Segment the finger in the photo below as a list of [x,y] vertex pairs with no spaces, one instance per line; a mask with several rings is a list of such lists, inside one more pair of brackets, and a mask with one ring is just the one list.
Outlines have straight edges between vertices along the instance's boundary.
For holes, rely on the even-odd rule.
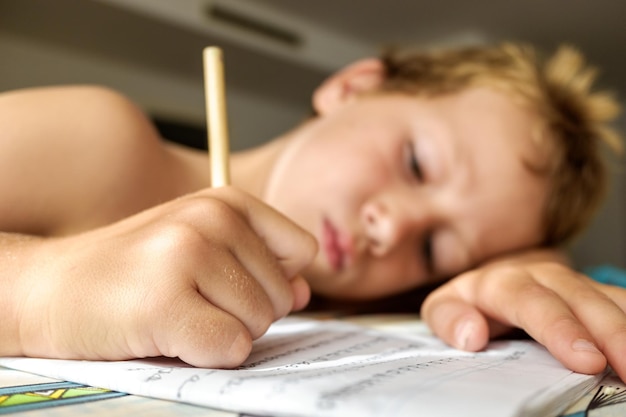
[[564,295],[534,280],[528,272],[519,268],[498,268],[470,277],[477,282],[464,282],[472,291],[460,291],[466,300],[490,317],[507,325],[522,328],[534,339],[543,345],[560,361],[570,369],[585,373],[596,373],[602,371],[606,365],[606,358],[596,347],[594,338],[564,300]]
[[301,276],[297,274],[290,282],[293,292],[293,302],[292,311],[297,311],[301,310],[306,307],[310,300],[311,295],[311,291],[307,281]]
[[193,366],[209,368],[232,368],[241,364],[249,355],[252,345],[251,337],[246,328],[240,321],[222,310],[206,302],[204,298],[194,291],[190,291],[179,298],[179,302],[170,309],[163,325],[158,323],[154,338],[157,348],[162,355],[170,357],[177,357]]
[[287,277],[291,278],[311,262],[317,251],[317,243],[315,238],[310,234],[273,208],[255,198],[229,187],[220,187],[221,196],[238,209],[244,216],[252,228],[265,243],[277,258]]
[[603,285],[599,285],[583,277],[573,281],[565,281],[559,277],[549,284],[556,287],[563,287],[567,285],[568,296],[567,301],[577,318],[589,331],[596,345],[621,378],[626,378],[626,365],[623,354],[626,350],[626,315],[622,307],[613,300],[623,301],[624,293],[620,288]]
[[[234,316],[245,325],[253,339],[260,337],[266,332],[272,322],[277,318],[274,307],[268,295],[262,285],[228,251],[220,256],[219,268],[215,269],[208,273],[209,277],[201,277],[197,279],[198,290],[210,303]],[[307,282],[301,276],[297,276],[288,283],[281,280],[281,285],[290,286],[291,290],[284,299],[293,300],[292,305],[285,310],[285,314],[290,311],[303,309],[308,303],[310,298],[310,290]]]
[[[234,287],[227,293],[238,298],[240,294],[233,295],[237,285],[249,290],[253,287],[249,281],[256,280],[267,295],[274,309],[273,319],[285,316],[294,306],[294,294],[283,268],[276,256],[264,241],[250,225],[247,219],[241,213],[238,205],[244,204],[238,199],[243,198],[234,191],[230,193],[221,192],[218,198],[214,195],[210,198],[197,195],[179,200],[174,210],[169,210],[168,215],[174,226],[168,231],[170,246],[174,240],[176,247],[185,248],[186,253],[182,254],[187,258],[198,260],[197,268],[203,272],[197,276],[198,282],[222,280],[223,285],[228,284]],[[208,282],[202,293],[208,297],[216,292]],[[271,233],[289,235],[292,227],[286,226]],[[250,330],[256,335],[256,328]]]
[[[286,314],[293,306],[293,297],[290,284],[279,276],[274,286],[270,283],[262,285],[258,279],[228,250],[224,249],[217,252],[213,251],[212,255],[213,259],[206,263],[205,270],[198,270],[196,281],[199,292],[208,302],[238,319],[247,329],[253,339],[260,337],[277,317],[277,308],[281,314]],[[267,287],[276,297],[280,297],[279,301],[272,301],[266,289]],[[261,275],[274,273],[275,271],[256,271]]]
[[601,283],[587,277],[587,282],[595,288],[596,290],[601,292],[611,299],[622,311],[626,312],[626,288],[619,286],[612,285],[606,284]]
[[[245,219],[233,212],[230,207],[220,203],[211,209],[219,215],[221,229],[218,233],[227,233],[231,242],[229,248],[234,258],[230,260],[228,264],[230,268],[216,271],[217,274],[225,274],[231,285],[236,285],[250,280],[258,282],[268,297],[274,309],[273,320],[283,317],[290,312],[294,304],[294,296],[292,288],[278,259],[267,244],[248,224]],[[219,261],[213,264],[222,264],[221,256]],[[239,263],[242,267],[235,266],[235,261]],[[280,230],[273,232],[280,234]],[[237,294],[232,295],[237,298]],[[253,288],[249,286],[244,288]]]
[[421,317],[438,337],[450,345],[462,350],[475,351],[483,349],[489,341],[489,327],[483,315],[475,308],[458,297],[453,290],[453,286],[443,286],[431,293],[424,302],[421,311]]

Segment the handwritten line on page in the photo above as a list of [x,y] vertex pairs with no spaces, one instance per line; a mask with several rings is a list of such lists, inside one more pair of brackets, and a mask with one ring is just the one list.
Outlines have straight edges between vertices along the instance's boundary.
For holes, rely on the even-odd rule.
[[500,341],[491,343],[486,351],[475,353],[463,352],[450,348],[430,335],[411,335],[403,336],[339,321],[322,321],[287,317],[272,325],[268,333],[255,342],[252,354],[242,366],[234,370],[204,369],[191,367],[175,359],[163,358],[115,362],[95,361],[76,361],[28,358],[0,358],[0,365],[47,376],[134,394],[195,404],[224,410],[270,416],[408,416],[447,417],[456,415],[488,417],[548,416],[556,415],[596,385],[602,377],[577,374],[565,369],[544,348],[532,341]]

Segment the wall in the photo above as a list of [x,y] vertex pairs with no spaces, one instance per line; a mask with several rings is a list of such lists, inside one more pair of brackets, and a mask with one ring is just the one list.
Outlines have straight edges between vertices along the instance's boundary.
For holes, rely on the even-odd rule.
[[[227,97],[232,145],[233,149],[241,149],[263,142],[297,123],[309,112],[308,93],[330,72],[329,65],[322,68],[266,53],[251,50],[223,39],[203,35],[107,5],[85,0],[0,0],[0,91],[36,85],[71,83],[97,83],[107,85],[125,92],[152,114],[200,126],[205,123],[200,51],[203,46],[215,42],[226,47],[227,75]],[[615,162],[613,172],[613,190],[601,213],[592,226],[572,248],[573,258],[580,267],[609,262],[626,268],[626,226],[623,215],[626,211],[626,186],[623,163]],[[626,122],[621,119],[621,130],[626,132]]]
[[[626,269],[626,222],[624,216],[626,212],[626,169],[623,159],[611,157],[612,187],[607,199],[599,214],[591,226],[572,246],[571,256],[577,266],[581,268],[602,264],[612,264]],[[626,124],[623,117],[618,125],[622,133],[626,131]]]
[[[0,55],[2,62],[0,69],[0,91],[33,86],[79,83],[95,83],[109,86],[124,92],[145,108],[150,114],[200,126],[205,126],[203,79],[191,80],[173,76],[155,69],[149,70],[102,57],[85,56],[71,49],[10,34],[0,32]],[[238,90],[236,86],[228,89],[227,98],[232,148],[237,149],[249,147],[267,140],[302,119],[309,109],[305,102],[299,107],[272,97],[260,96],[253,92]]]

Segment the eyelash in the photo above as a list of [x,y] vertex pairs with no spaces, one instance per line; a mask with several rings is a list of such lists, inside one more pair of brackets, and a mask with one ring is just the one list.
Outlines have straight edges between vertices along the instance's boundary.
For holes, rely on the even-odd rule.
[[409,170],[414,177],[417,178],[420,182],[424,180],[424,175],[417,157],[415,151],[413,144],[409,141],[407,144],[408,166]]
[[422,255],[425,262],[424,263],[427,271],[432,275],[434,267],[432,248],[432,235],[430,232],[426,232],[423,239],[422,248]]
[[[414,146],[412,142],[408,141],[406,145],[407,159],[408,167],[410,172],[418,181],[423,182],[424,180],[424,174],[421,168],[418,158],[417,158]],[[421,255],[427,271],[432,274],[433,270],[432,236],[432,232],[425,232],[421,247]]]

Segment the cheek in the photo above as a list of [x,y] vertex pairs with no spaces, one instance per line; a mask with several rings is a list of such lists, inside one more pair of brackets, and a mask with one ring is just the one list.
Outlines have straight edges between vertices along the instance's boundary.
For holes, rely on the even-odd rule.
[[298,154],[292,159],[285,183],[291,192],[298,193],[306,192],[310,198],[326,200],[347,200],[355,204],[367,197],[388,182],[391,172],[390,168],[392,164],[389,157],[370,147],[361,146],[353,141],[346,140],[340,143],[329,143],[324,146],[315,146],[303,147]]
[[333,171],[333,181],[336,187],[341,187],[345,190],[354,194],[359,194],[364,197],[367,198],[374,193],[386,187],[395,176],[395,172],[398,170],[398,162],[390,155],[388,149],[381,149],[371,146],[361,146],[349,151],[345,151],[343,157],[334,159],[329,159],[328,163],[329,165],[328,169]]

